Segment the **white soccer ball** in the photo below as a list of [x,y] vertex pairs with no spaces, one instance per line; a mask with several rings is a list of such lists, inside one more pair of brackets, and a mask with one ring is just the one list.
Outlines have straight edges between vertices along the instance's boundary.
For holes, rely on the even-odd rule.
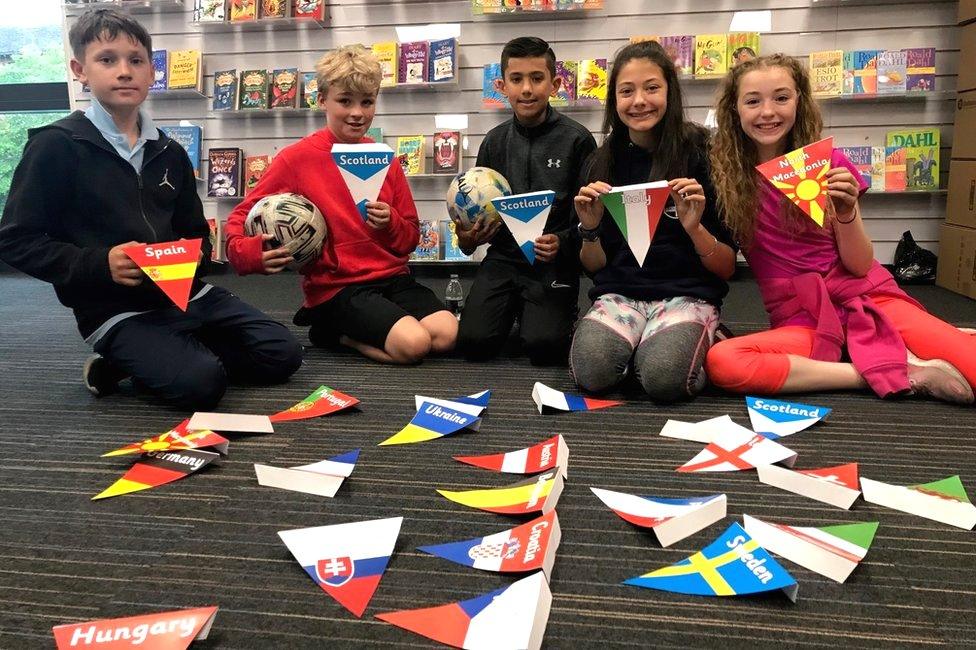
[[484,218],[486,224],[501,218],[491,202],[491,199],[511,195],[512,191],[508,182],[498,171],[485,167],[474,167],[457,175],[453,180],[447,192],[446,201],[449,214],[461,229],[469,229],[480,216]]
[[313,203],[303,196],[291,193],[264,196],[251,208],[244,222],[245,233],[250,236],[268,234],[272,236],[271,247],[286,247],[295,260],[287,266],[294,270],[299,270],[319,258],[327,236],[327,227],[323,215]]

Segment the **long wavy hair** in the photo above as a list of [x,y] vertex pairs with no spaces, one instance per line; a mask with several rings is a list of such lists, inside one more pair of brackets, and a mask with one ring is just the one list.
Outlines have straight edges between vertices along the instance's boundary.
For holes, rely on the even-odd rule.
[[[747,73],[778,67],[788,70],[795,84],[797,93],[796,116],[794,125],[788,134],[784,151],[790,151],[820,140],[823,122],[819,108],[813,97],[809,75],[806,69],[794,58],[783,54],[773,54],[737,64],[726,76],[719,92],[716,114],[718,128],[711,141],[710,154],[711,169],[719,209],[726,224],[742,246],[747,247],[754,232],[759,198],[761,178],[754,168],[759,163],[757,148],[741,127],[737,106],[741,80]],[[781,211],[788,226],[800,230],[807,222],[802,212],[784,196],[781,201]],[[832,211],[828,201],[828,214]]]
[[626,63],[636,59],[645,59],[657,65],[662,70],[667,88],[667,106],[664,116],[653,128],[655,149],[648,181],[683,177],[687,175],[689,152],[707,139],[707,132],[701,127],[685,120],[682,93],[674,63],[658,42],[646,41],[626,45],[615,54],[612,69],[608,78],[607,97],[602,129],[606,137],[600,147],[594,152],[587,182],[606,181],[613,177],[613,147],[629,140],[629,131],[617,112],[616,88],[620,71]]

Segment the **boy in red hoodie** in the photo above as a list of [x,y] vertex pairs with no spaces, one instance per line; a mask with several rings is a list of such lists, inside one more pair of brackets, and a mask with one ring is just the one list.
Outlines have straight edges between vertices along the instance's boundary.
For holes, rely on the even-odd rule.
[[316,346],[338,335],[340,342],[379,362],[416,363],[432,352],[445,352],[453,349],[457,334],[457,321],[433,292],[417,283],[410,274],[406,260],[419,241],[418,215],[401,166],[393,163],[376,201],[366,204],[367,219],[363,221],[331,155],[332,145],[372,142],[364,136],[373,119],[382,74],[378,60],[362,46],[341,47],[325,55],[316,65],[319,107],[326,112],[326,127],[281,150],[252,193],[229,216],[227,226],[227,257],[239,273],[279,273],[292,260],[286,248],[266,249],[271,235],[246,237],[242,226],[251,207],[264,196],[289,192],[305,196],[321,210],[328,228],[328,236],[320,258],[302,269],[304,304],[296,316],[296,324],[310,324],[309,338]]

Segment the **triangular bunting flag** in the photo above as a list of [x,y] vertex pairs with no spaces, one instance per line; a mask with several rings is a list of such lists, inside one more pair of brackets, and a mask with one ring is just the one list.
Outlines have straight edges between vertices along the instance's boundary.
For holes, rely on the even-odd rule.
[[666,437],[708,444],[718,437],[730,431],[753,433],[751,431],[733,421],[730,416],[725,415],[694,423],[668,419],[658,435]]
[[278,535],[301,566],[317,585],[357,617],[361,617],[377,587],[393,552],[403,517],[390,518],[283,531],[279,531]]
[[419,412],[425,402],[431,404],[470,415],[474,417],[480,417],[483,412],[487,406],[475,402],[479,400],[473,400],[467,397],[457,398],[452,400],[435,398],[422,395],[415,395],[415,406],[418,412]]
[[826,173],[830,170],[833,147],[833,137],[828,137],[757,166],[758,172],[820,226],[823,226],[828,200]]
[[491,396],[491,390],[484,390],[473,394],[456,398],[452,401],[480,406],[487,409]]
[[831,409],[824,407],[746,396],[746,402],[753,430],[771,439],[775,439],[796,433],[806,429],[820,421],[830,413]]
[[356,207],[364,221],[367,219],[366,202],[376,202],[394,157],[394,152],[389,146],[379,143],[365,143],[363,144],[334,144],[331,151],[333,159]]
[[643,264],[670,193],[667,181],[657,181],[650,183],[645,183],[611,188],[610,192],[600,197],[627,243],[639,266]]
[[688,558],[668,567],[626,580],[624,584],[684,594],[708,596],[730,596],[747,595],[782,590],[791,601],[795,602],[798,589],[795,579],[781,566],[737,523],[733,523],[723,534],[708,546]]
[[541,569],[549,578],[561,536],[556,510],[552,509],[549,513],[519,526],[481,538],[417,548],[421,551],[462,565],[493,572],[511,573],[535,571]]
[[679,499],[641,496],[590,487],[591,491],[608,507],[624,520],[639,527],[652,529],[662,546],[666,547],[687,537],[724,518],[727,512],[727,499],[725,494]]
[[281,468],[259,464],[253,465],[259,485],[333,498],[345,479],[350,476],[355,466],[360,450],[356,449],[329,459],[306,465],[289,468]]
[[531,474],[545,471],[557,466],[562,470],[564,480],[567,476],[567,472],[569,451],[562,435],[556,435],[533,446],[506,453],[476,456],[454,456],[457,461],[497,472],[519,474]]
[[54,626],[53,631],[57,650],[73,650],[85,648],[97,648],[101,650],[120,650],[128,648],[143,648],[147,650],[184,650],[195,640],[203,640],[207,638],[218,610],[218,606],[211,606],[154,613],[122,618],[106,619]]
[[191,449],[175,451],[150,452],[133,465],[121,478],[91,499],[95,500],[118,496],[159,486],[182,478],[198,471],[220,457],[218,453]]
[[448,499],[460,504],[496,513],[521,515],[540,512],[545,515],[555,507],[563,488],[563,481],[561,471],[558,467],[544,473],[517,483],[498,488],[457,491],[437,490],[441,495]]
[[144,245],[129,246],[123,249],[124,253],[137,264],[140,268],[180,310],[186,311],[190,292],[200,258],[200,254],[202,239],[190,239]]
[[274,433],[273,425],[269,417],[265,415],[239,414],[211,412],[195,412],[187,425],[189,430],[194,431],[206,429],[225,432],[256,433]]
[[696,456],[678,469],[679,472],[730,471],[749,470],[765,464],[780,463],[790,466],[795,462],[797,454],[791,450],[759,434],[746,431],[742,432],[727,432],[708,445]]
[[764,549],[842,584],[866,555],[878,526],[878,522],[864,522],[822,527],[796,527],[766,522],[746,514],[743,518],[745,531]]
[[763,465],[756,468],[760,482],[844,509],[850,509],[860,494],[857,462],[843,465],[809,470],[794,470],[774,465]]
[[914,486],[902,486],[883,483],[862,477],[860,482],[865,501],[968,530],[972,530],[976,525],[976,507],[971,503],[958,475],[954,475],[938,481]]
[[352,407],[359,403],[358,399],[345,394],[326,386],[320,386],[306,398],[287,409],[270,416],[270,422],[276,422],[298,420],[322,416]]
[[416,443],[435,439],[451,435],[463,430],[477,431],[480,426],[480,418],[458,410],[424,401],[421,405],[413,419],[395,435],[378,444],[381,446]]
[[506,196],[490,199],[492,203],[506,225],[529,264],[534,264],[535,260],[534,243],[537,238],[542,235],[552,206],[555,199],[555,191],[540,191],[530,193]]
[[624,404],[620,401],[596,399],[558,391],[545,385],[540,382],[536,382],[533,388],[532,397],[540,414],[556,411],[586,411],[612,407]]
[[403,610],[379,614],[376,618],[446,645],[469,650],[539,650],[549,615],[552,597],[544,575],[539,571],[508,586],[468,600],[423,609]]
[[229,444],[227,439],[212,431],[207,430],[193,431],[188,430],[189,419],[185,419],[172,429],[160,435],[137,442],[103,454],[102,457],[138,454],[160,451],[168,451],[203,448],[211,448],[226,456]]

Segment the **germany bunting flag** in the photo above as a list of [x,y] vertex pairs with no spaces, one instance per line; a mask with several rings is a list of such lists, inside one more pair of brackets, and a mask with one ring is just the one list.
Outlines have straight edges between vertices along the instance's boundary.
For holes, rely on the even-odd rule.
[[201,239],[191,239],[128,247],[123,250],[142,270],[181,310],[186,311],[190,291],[200,256]]
[[221,456],[217,453],[195,450],[181,450],[168,452],[151,452],[129,469],[124,476],[92,499],[95,500],[122,495],[155,487],[180,479],[201,469]]
[[628,244],[638,264],[642,266],[659,223],[662,212],[669,197],[670,190],[666,181],[615,187],[600,198]]
[[828,197],[826,173],[830,170],[833,147],[833,137],[828,137],[757,166],[756,169],[776,188],[784,194],[805,213],[811,217],[819,226],[823,226]]

